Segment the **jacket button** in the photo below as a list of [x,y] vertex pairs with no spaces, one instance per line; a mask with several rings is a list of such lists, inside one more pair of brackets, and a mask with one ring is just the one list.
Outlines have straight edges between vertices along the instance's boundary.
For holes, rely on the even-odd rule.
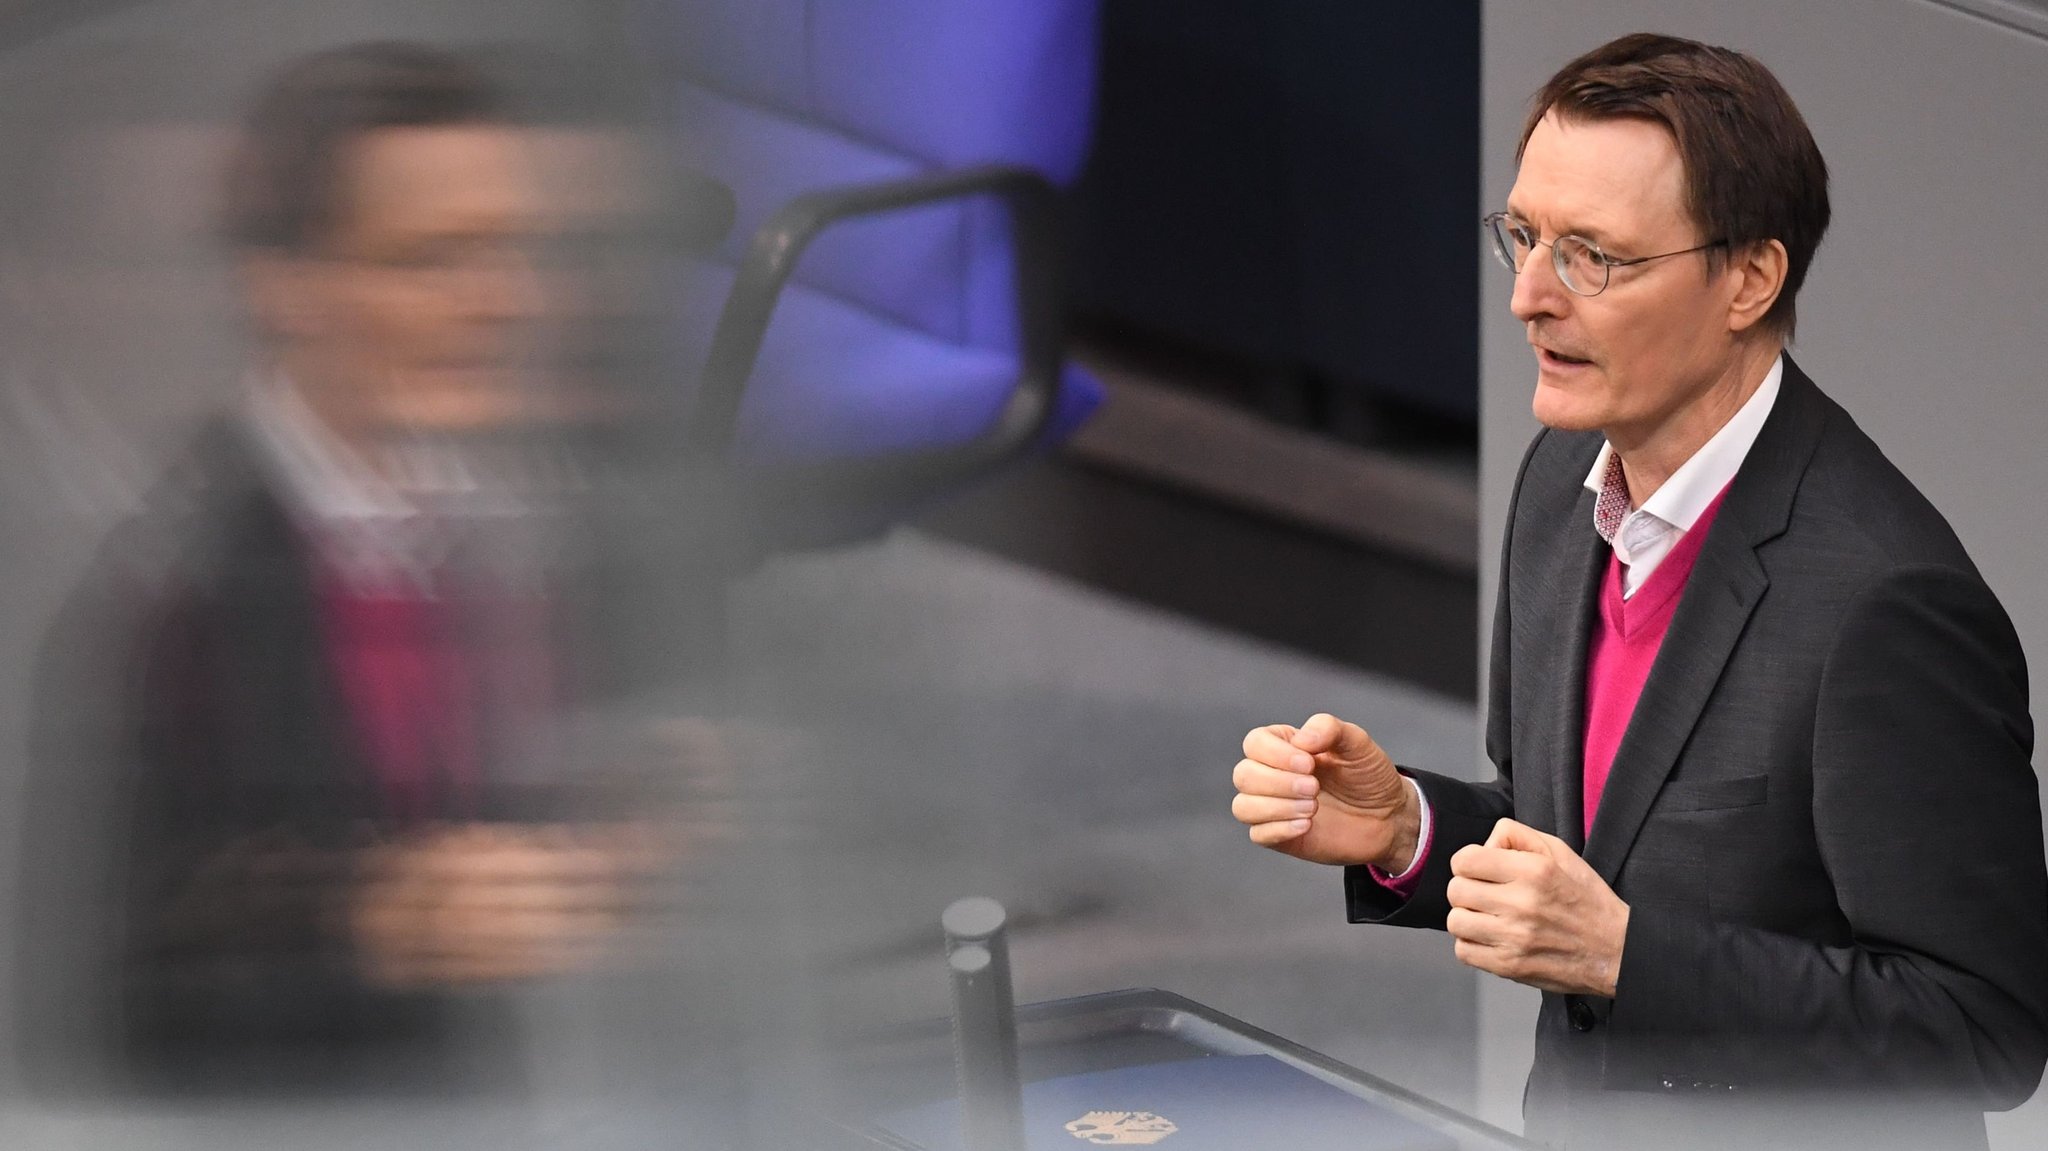
[[1597,1019],[1593,1008],[1582,999],[1572,996],[1567,1003],[1567,1015],[1569,1023],[1573,1030],[1580,1032],[1589,1032],[1595,1027]]

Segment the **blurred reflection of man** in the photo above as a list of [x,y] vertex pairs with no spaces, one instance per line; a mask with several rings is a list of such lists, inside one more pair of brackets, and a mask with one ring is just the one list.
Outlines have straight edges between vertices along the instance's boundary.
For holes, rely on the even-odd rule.
[[398,44],[328,51],[290,66],[260,99],[229,169],[227,229],[259,343],[237,412],[205,430],[139,519],[114,541],[57,628],[43,682],[28,875],[27,1070],[56,1086],[230,1089],[357,1086],[415,1089],[515,1080],[506,1020],[490,992],[515,980],[580,971],[616,959],[644,877],[669,850],[645,797],[568,776],[577,759],[557,720],[611,684],[598,619],[618,608],[569,587],[575,525],[560,487],[563,414],[522,372],[544,304],[532,252],[546,217],[527,136],[477,69],[446,53]]
[[1571,1146],[1984,1146],[1983,1109],[2014,1107],[2035,1091],[2048,1051],[2048,900],[2023,653],[2009,620],[1941,516],[1785,353],[1796,293],[1828,222],[1827,170],[1802,118],[1774,76],[1747,55],[1673,38],[1640,34],[1598,48],[1560,70],[1534,101],[1506,210],[1487,219],[1537,362],[1535,436],[1508,512],[1485,747],[1500,776],[1486,785],[1400,769],[1363,729],[1329,715],[1251,731],[1236,769],[1234,811],[1256,842],[1304,859],[1344,866],[1350,919],[1448,930],[1464,963],[1544,992],[1525,1112],[1532,1134]]

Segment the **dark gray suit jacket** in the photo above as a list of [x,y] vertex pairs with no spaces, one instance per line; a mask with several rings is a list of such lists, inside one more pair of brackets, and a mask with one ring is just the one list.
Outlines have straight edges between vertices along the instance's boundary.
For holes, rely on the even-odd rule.
[[2032,1093],[2048,1055],[2048,893],[2023,652],[2010,622],[1947,524],[1858,427],[1787,358],[1780,395],[1715,519],[1613,765],[1590,836],[1582,834],[1584,679],[1600,577],[1612,551],[1595,535],[1585,476],[1603,440],[1597,433],[1540,432],[1525,456],[1510,510],[1494,636],[1487,746],[1500,778],[1482,786],[1414,771],[1434,810],[1436,835],[1420,889],[1404,904],[1356,868],[1346,878],[1351,919],[1442,928],[1449,857],[1508,815],[1570,842],[1631,908],[1615,999],[1545,994],[1525,1110],[1532,1134],[1578,1145],[1655,1142],[1690,1132],[1719,1145],[1781,1131],[1788,1109],[1827,1115],[1824,1129],[1846,1144],[1983,1145],[1982,1110],[2013,1107]]

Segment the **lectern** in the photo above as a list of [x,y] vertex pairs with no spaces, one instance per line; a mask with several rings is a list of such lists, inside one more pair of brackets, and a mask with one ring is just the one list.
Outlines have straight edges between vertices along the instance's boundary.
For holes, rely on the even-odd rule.
[[1417,1094],[1168,991],[1135,989],[1011,1007],[1001,908],[989,900],[958,902],[947,912],[947,954],[956,1017],[902,1028],[864,1044],[849,1069],[853,1113],[841,1118],[846,1147],[900,1151],[1075,1151],[1088,1146],[1156,1146],[1168,1151],[1271,1147],[1304,1151],[1532,1151],[1537,1146]]

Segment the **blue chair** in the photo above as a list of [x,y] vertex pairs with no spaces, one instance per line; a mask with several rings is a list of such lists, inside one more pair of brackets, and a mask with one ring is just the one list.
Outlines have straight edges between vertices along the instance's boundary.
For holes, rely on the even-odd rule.
[[1075,178],[1085,155],[1094,88],[1096,0],[698,0],[668,14],[678,78],[673,107],[683,160],[732,189],[736,225],[720,250],[685,270],[685,337],[707,351],[692,420],[695,439],[741,465],[820,466],[881,460],[909,490],[961,477],[1070,434],[1102,400],[1100,384],[1065,362],[1058,186]]

